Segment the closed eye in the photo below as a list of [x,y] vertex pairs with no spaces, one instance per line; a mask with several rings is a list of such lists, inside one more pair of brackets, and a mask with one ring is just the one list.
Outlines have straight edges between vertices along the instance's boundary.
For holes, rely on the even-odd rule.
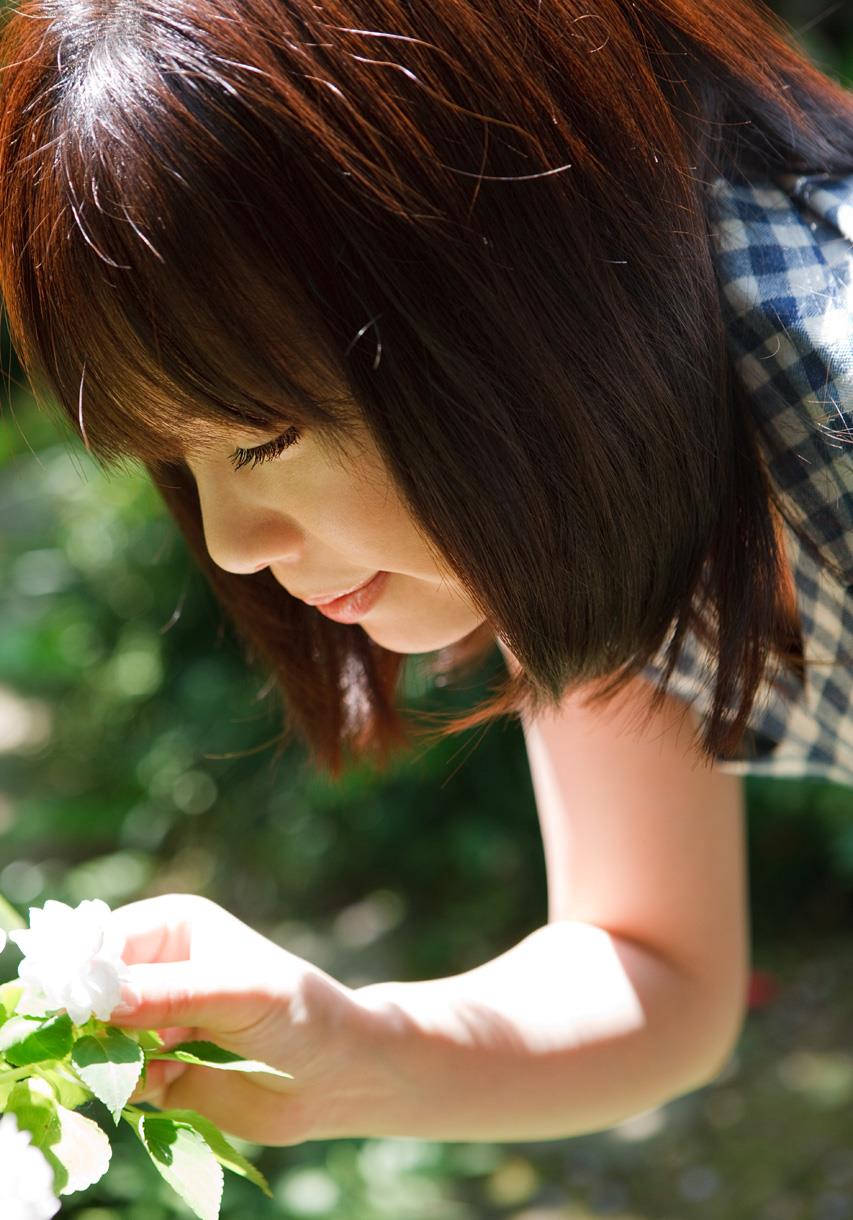
[[239,470],[246,466],[253,468],[266,461],[274,460],[286,449],[296,444],[300,438],[299,429],[295,426],[291,426],[284,433],[272,440],[255,447],[247,448],[237,447],[230,456],[230,460],[234,469]]

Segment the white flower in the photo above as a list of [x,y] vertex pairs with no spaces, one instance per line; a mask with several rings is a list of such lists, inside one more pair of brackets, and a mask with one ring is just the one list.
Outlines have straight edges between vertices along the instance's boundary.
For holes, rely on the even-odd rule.
[[127,978],[127,969],[121,957],[125,939],[113,924],[110,909],[103,900],[83,900],[76,909],[55,900],[48,900],[43,908],[30,908],[30,930],[14,931],[9,935],[25,955],[19,966],[19,978],[27,985],[17,1008],[18,1013],[40,1014],[66,1009],[73,1022],[78,1025],[85,1023],[93,1015],[106,1021],[120,1000],[121,984]]
[[0,1215],[5,1220],[48,1220],[60,1210],[60,1202],[53,1192],[53,1172],[44,1155],[31,1144],[31,1133],[19,1130],[15,1114],[7,1113],[0,1118]]
[[7,941],[7,935],[4,930],[0,929],[0,953],[2,953],[5,948]]

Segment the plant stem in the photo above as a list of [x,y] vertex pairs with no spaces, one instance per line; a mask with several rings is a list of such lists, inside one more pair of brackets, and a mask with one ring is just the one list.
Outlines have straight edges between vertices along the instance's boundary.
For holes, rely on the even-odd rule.
[[[52,1076],[49,1068],[46,1069],[43,1064],[30,1065],[32,1069],[33,1074],[38,1076],[46,1081],[51,1088],[57,1101],[59,1101],[59,1089],[57,1084]],[[55,1063],[58,1061],[51,1061]]]
[[9,1081],[14,1082],[25,1078],[34,1074],[35,1065],[25,1065],[21,1067],[10,1069],[4,1069],[0,1070],[0,1084]]

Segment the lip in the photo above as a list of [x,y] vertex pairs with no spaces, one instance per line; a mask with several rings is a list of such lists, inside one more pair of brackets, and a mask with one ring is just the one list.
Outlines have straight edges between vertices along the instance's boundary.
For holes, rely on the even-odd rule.
[[348,593],[322,603],[312,603],[319,612],[328,618],[341,623],[356,623],[369,612],[383,592],[390,573],[380,571],[369,580]]
[[314,597],[302,597],[299,599],[308,604],[314,606],[324,606],[348,596],[360,589],[364,587],[374,579],[376,574],[362,581],[348,589],[332,595],[321,595]]

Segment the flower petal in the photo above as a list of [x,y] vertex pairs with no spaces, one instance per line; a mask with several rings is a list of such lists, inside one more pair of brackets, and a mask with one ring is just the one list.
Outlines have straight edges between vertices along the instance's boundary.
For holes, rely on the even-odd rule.
[[42,1152],[31,1144],[32,1137],[29,1131],[19,1129],[14,1113],[6,1113],[0,1119],[0,1214],[6,1216],[10,1204],[16,1208],[14,1215],[24,1215],[29,1220],[49,1220],[60,1210],[60,1203],[53,1191],[53,1172]]

